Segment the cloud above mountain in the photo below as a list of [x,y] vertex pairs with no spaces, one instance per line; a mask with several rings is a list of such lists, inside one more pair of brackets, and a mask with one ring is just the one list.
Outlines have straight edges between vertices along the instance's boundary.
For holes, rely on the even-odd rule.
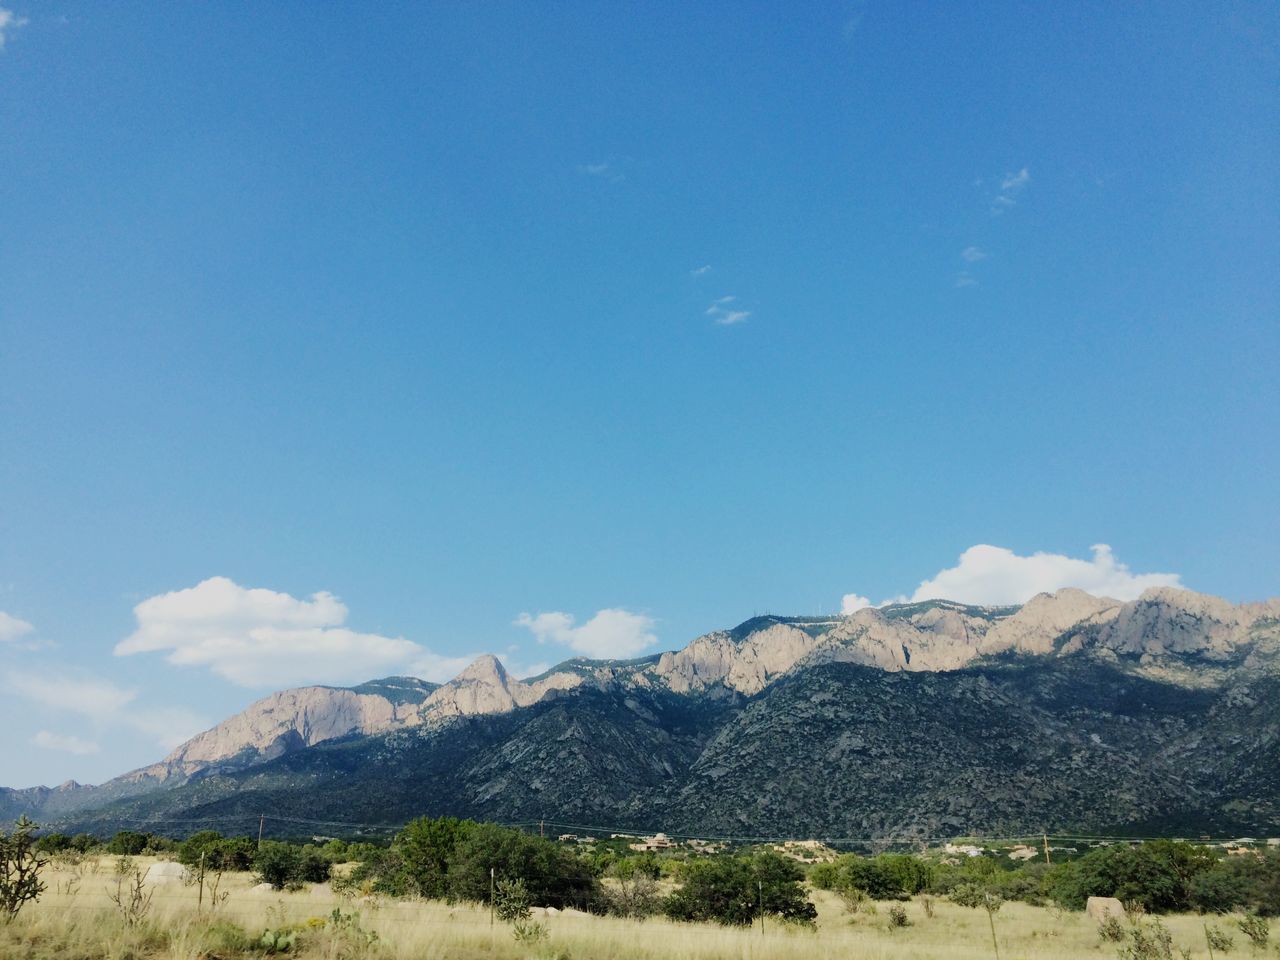
[[651,617],[617,608],[599,610],[590,620],[577,627],[574,615],[558,611],[544,612],[533,615],[524,612],[514,621],[515,625],[529,629],[541,643],[552,642],[564,645],[585,656],[600,659],[623,659],[635,656],[657,643],[653,630],[655,623]]
[[[1092,558],[1084,559],[1046,552],[1018,555],[1010,549],[979,543],[963,551],[956,565],[944,569],[922,582],[909,597],[903,595],[883,603],[940,599],[979,605],[1008,605],[1024,603],[1036,594],[1071,587],[1123,601],[1135,599],[1146,589],[1162,586],[1183,587],[1180,575],[1172,573],[1136,573],[1115,557],[1109,544],[1096,544],[1091,547]],[[871,604],[866,598],[853,593],[844,595],[841,611],[847,615]]]
[[225,577],[212,577],[192,587],[151,597],[134,607],[137,629],[113,649],[117,657],[160,651],[171,665],[201,667],[243,687],[275,687],[298,684],[359,682],[374,674],[437,662],[423,646],[403,638],[354,631],[345,626],[349,609],[331,593],[320,591],[304,599],[267,589],[242,587]]

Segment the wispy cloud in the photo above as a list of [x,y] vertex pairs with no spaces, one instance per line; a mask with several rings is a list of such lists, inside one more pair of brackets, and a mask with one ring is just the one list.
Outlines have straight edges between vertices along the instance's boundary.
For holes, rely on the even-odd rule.
[[731,295],[718,298],[712,302],[704,312],[706,316],[711,317],[716,324],[724,326],[735,325],[746,321],[751,315],[751,311],[731,309],[728,305],[736,301],[736,297]]
[[12,11],[8,9],[0,7],[0,49],[4,48],[8,32],[19,28],[26,25],[29,21],[24,17],[20,17]]
[[46,730],[40,730],[32,737],[31,742],[35,745],[44,749],[80,755],[96,754],[100,748],[98,743],[72,735],[54,733]]
[[544,612],[534,615],[523,613],[513,621],[514,625],[529,629],[541,643],[552,642],[567,646],[575,651],[593,658],[619,659],[633,657],[658,642],[653,632],[655,621],[648,616],[616,608],[601,609],[586,623],[575,625],[575,616],[561,611]]
[[1002,179],[1000,185],[1000,192],[992,202],[992,214],[998,214],[1016,205],[1019,197],[1031,180],[1031,176],[1027,167],[1023,167],[1017,173],[1007,173]]
[[34,632],[35,628],[31,623],[13,616],[0,610],[0,643],[13,642]]
[[961,271],[956,274],[953,285],[957,288],[966,288],[979,286],[979,281],[968,271]]
[[703,265],[690,271],[690,275],[693,277],[699,277],[703,276],[712,270],[711,265]]
[[[11,671],[4,676],[4,687],[10,692],[30,702],[57,712],[83,718],[98,730],[129,729],[148,737],[165,749],[171,749],[208,726],[206,718],[181,707],[155,707],[137,703],[138,692],[99,678],[47,672]],[[55,749],[51,742],[43,746]]]
[[985,251],[976,246],[969,246],[960,252],[961,259],[968,263],[975,263],[985,259],[988,255]]
[[577,169],[581,173],[587,176],[603,179],[615,183],[620,183],[626,179],[625,173],[618,169],[616,163],[612,161],[603,161],[601,162],[580,164]]

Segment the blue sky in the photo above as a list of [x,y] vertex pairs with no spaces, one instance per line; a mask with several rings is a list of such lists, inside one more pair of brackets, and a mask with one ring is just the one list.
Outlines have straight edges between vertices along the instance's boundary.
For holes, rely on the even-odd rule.
[[834,612],[847,594],[879,602],[936,583],[978,583],[973,596],[1078,582],[1136,590],[1148,575],[1240,601],[1279,593],[1280,347],[1280,8],[1271,3],[1025,4],[97,4],[0,0],[0,510],[1,784],[103,779],[161,756],[166,745],[286,682],[359,679],[404,668],[446,676],[460,658],[494,650],[519,671],[581,652],[662,650],[760,612]]

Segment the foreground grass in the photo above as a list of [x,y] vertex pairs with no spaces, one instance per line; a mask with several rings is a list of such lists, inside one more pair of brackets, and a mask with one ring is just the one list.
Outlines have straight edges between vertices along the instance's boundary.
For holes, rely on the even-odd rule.
[[[224,877],[225,902],[214,910],[197,911],[195,887],[156,886],[150,910],[142,924],[127,926],[107,893],[114,888],[111,858],[49,871],[49,889],[39,903],[26,908],[13,924],[0,926],[0,957],[34,960],[228,960],[265,955],[259,941],[265,930],[298,929],[297,938],[285,956],[358,960],[521,960],[525,959],[714,960],[827,960],[865,958],[985,960],[993,956],[987,914],[935,900],[931,918],[920,901],[905,904],[911,926],[889,928],[887,905],[850,917],[837,898],[822,891],[812,891],[819,913],[817,928],[796,928],[770,923],[747,930],[653,919],[643,922],[564,913],[536,917],[547,928],[547,938],[539,944],[518,944],[504,925],[491,926],[487,908],[408,900],[352,900],[337,896],[326,884],[295,893],[256,892],[247,874]],[[1100,943],[1096,925],[1081,915],[1009,902],[995,917],[1002,960],[1116,957],[1115,945]],[[1202,917],[1164,917],[1177,945],[1207,960]],[[336,925],[325,921],[335,909],[355,920]],[[1238,955],[1253,955],[1237,931]]]

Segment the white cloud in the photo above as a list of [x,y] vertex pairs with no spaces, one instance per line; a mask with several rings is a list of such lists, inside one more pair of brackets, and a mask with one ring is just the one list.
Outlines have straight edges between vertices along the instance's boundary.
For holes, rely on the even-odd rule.
[[1074,587],[1098,596],[1105,596],[1124,601],[1135,599],[1147,588],[1159,586],[1182,587],[1180,576],[1172,573],[1135,573],[1116,559],[1107,544],[1093,545],[1091,559],[1072,558],[1061,554],[1038,552],[1029,556],[1021,556],[1008,549],[980,543],[964,551],[955,567],[943,569],[916,589],[910,600],[947,599],[965,603],[989,605],[1020,604],[1039,593]]
[[1015,174],[1006,174],[1001,183],[1002,191],[1007,194],[1020,192],[1031,180],[1028,168],[1024,167]]
[[841,613],[846,616],[854,613],[859,610],[873,605],[869,599],[857,594],[851,593],[843,596],[841,606]]
[[962,288],[975,287],[979,285],[979,281],[975,278],[967,271],[960,271],[955,275],[954,286],[957,288]]
[[960,255],[963,260],[969,263],[975,263],[984,259],[987,257],[987,252],[976,246],[969,246],[962,250]]
[[25,18],[17,15],[8,9],[0,7],[0,49],[3,49],[6,39],[6,32],[19,28],[30,22]]
[[32,624],[0,610],[0,643],[15,641],[33,632],[35,628]]
[[212,577],[192,587],[152,597],[133,608],[139,627],[114,648],[117,656],[166,651],[166,660],[175,665],[204,667],[240,686],[269,687],[321,683],[355,683],[374,675],[406,669],[408,664],[430,662],[431,653],[410,640],[354,631],[344,626],[348,608],[329,592],[319,592],[304,600],[272,590],[243,588],[225,577]]
[[615,608],[601,609],[588,621],[580,626],[575,626],[575,618],[570,614],[557,611],[536,614],[523,613],[512,623],[529,629],[541,643],[555,642],[569,647],[577,652],[596,659],[622,659],[633,657],[657,643],[657,638],[652,632],[656,622],[650,617]]
[[695,277],[699,277],[704,275],[711,271],[711,265],[703,265],[690,271],[691,276]]
[[81,755],[95,754],[100,751],[99,745],[95,742],[86,740],[73,735],[59,734],[44,730],[39,730],[30,741],[40,748]]
[[734,325],[746,321],[751,315],[750,311],[730,309],[727,305],[735,301],[736,297],[731,295],[718,298],[712,302],[704,312],[704,315],[712,318],[716,324],[725,326]]
[[105,680],[80,676],[10,671],[5,677],[5,685],[12,692],[29,701],[56,711],[83,717],[99,729],[126,728],[148,737],[165,749],[170,749],[209,726],[205,718],[182,707],[150,707],[137,704],[138,691],[124,688]]
[[1001,181],[1001,191],[993,201],[992,212],[997,214],[1016,205],[1019,196],[1031,180],[1028,168],[1023,167],[1019,172],[1006,174]]

